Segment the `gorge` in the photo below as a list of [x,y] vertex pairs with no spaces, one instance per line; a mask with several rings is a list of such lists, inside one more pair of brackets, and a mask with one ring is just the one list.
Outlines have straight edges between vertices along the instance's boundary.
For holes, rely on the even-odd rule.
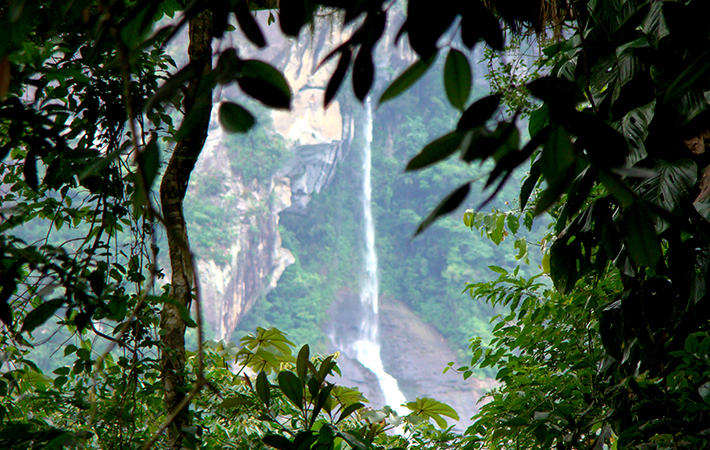
[[[456,113],[444,105],[442,81],[429,75],[398,101],[378,106],[370,102],[360,105],[345,86],[328,109],[322,109],[322,97],[332,66],[315,71],[318,62],[342,39],[324,24],[317,25],[312,34],[295,41],[285,40],[263,23],[270,44],[268,54],[244,55],[267,60],[284,71],[295,95],[291,113],[271,113],[250,104],[258,113],[258,128],[246,136],[226,135],[214,119],[207,145],[193,177],[186,201],[191,241],[197,256],[205,316],[213,338],[233,340],[259,326],[275,326],[287,332],[296,343],[308,343],[318,352],[341,352],[338,360],[343,372],[342,384],[359,387],[375,406],[396,406],[417,396],[431,396],[452,405],[465,420],[476,411],[476,400],[493,382],[483,373],[462,382],[459,374],[442,372],[449,361],[466,361],[468,338],[489,335],[488,321],[493,312],[460,294],[466,281],[487,276],[487,264],[507,265],[506,256],[494,252],[492,244],[465,229],[456,215],[441,222],[415,241],[410,238],[419,221],[456,183],[470,176],[470,169],[457,161],[419,173],[402,173],[406,161],[454,120]],[[378,65],[395,75],[413,62],[414,54],[401,44],[394,53],[378,53]],[[476,96],[486,91],[481,68],[476,68]],[[220,91],[221,99],[243,99],[235,87]]]

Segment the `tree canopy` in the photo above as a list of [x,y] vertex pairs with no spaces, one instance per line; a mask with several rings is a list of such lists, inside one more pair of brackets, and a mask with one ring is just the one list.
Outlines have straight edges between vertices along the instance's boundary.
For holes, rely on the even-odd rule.
[[[240,1],[75,2],[12,0],[0,7],[0,154],[3,174],[0,279],[3,363],[0,442],[14,448],[89,445],[121,449],[154,443],[167,428],[165,447],[235,445],[267,445],[282,449],[420,445],[384,435],[382,422],[400,423],[390,410],[345,420],[363,404],[324,380],[335,367],[331,359],[311,358],[305,346],[294,360],[288,342],[275,331],[261,330],[238,350],[216,343],[210,352],[203,347],[198,288],[183,211],[184,194],[206,138],[215,86],[236,83],[245,94],[272,108],[289,108],[292,93],[284,75],[266,62],[241,58],[239,48],[212,49],[211,42],[231,29],[230,17],[256,47],[269,45],[249,10],[274,6],[272,15],[285,35],[297,36],[324,11],[353,33],[322,62],[338,60],[323,98],[326,107],[350,73],[357,99],[375,96],[380,102],[395,101],[445,53],[443,79],[449,104],[461,112],[456,128],[424,147],[406,168],[415,171],[457,154],[464,163],[492,162],[486,183],[493,197],[517,169],[529,163],[529,174],[520,189],[519,210],[503,215],[522,219],[549,212],[555,223],[545,241],[545,268],[553,287],[500,269],[497,283],[468,285],[471,295],[510,307],[488,348],[473,340],[471,367],[497,366],[501,385],[463,438],[419,430],[430,445],[467,445],[484,448],[706,448],[710,431],[710,300],[706,287],[710,248],[707,159],[710,26],[703,1],[582,0],[409,2],[398,39],[406,39],[419,58],[382,92],[372,92],[377,73],[373,51],[382,38],[392,1],[284,1],[277,5]],[[481,44],[498,53],[534,34],[539,43],[541,75],[529,82],[510,70],[499,92],[470,103],[472,50]],[[81,343],[62,350],[76,359],[52,377],[42,374],[27,354],[34,332],[55,315],[64,331],[80,335]],[[152,236],[160,225],[167,231],[172,283],[162,293],[155,289],[157,248]],[[222,103],[219,122],[230,132],[249,132],[255,118],[242,104]],[[464,202],[472,186],[469,181],[450,193],[420,225],[417,234]],[[419,419],[453,417],[445,406],[422,398],[410,405],[409,427]],[[166,51],[167,44],[184,28],[189,33],[188,63],[178,70]],[[243,418],[235,442],[215,431],[225,421],[224,408],[234,416],[258,413],[262,429]],[[464,216],[465,225],[516,234],[518,220],[486,222],[473,211]],[[55,231],[40,242],[27,242],[26,228],[39,218],[49,220]],[[224,370],[225,356],[262,370],[256,378],[239,378]],[[197,355],[185,352],[185,329],[196,328]],[[162,145],[173,151],[156,191]],[[94,346],[87,333],[104,338],[104,346]],[[200,437],[203,427],[219,437],[211,441]],[[173,124],[172,109],[180,112],[180,124]],[[219,392],[236,385],[233,397]]]

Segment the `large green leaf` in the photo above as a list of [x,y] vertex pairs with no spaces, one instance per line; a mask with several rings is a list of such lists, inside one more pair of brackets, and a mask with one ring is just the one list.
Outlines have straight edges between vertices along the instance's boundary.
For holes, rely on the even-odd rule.
[[441,416],[445,416],[459,421],[459,416],[451,406],[428,397],[418,398],[415,401],[406,403],[406,407],[412,411],[416,415],[427,419],[430,418],[434,420],[440,428],[447,428],[447,421]]
[[646,157],[645,141],[648,134],[648,127],[654,115],[656,101],[633,110],[624,116],[618,125],[618,129],[628,141],[632,149],[629,160],[629,164],[633,164]]
[[238,104],[230,102],[224,102],[220,105],[219,112],[219,119],[220,123],[228,132],[241,133],[245,133],[255,125],[255,117],[247,110]]
[[46,322],[49,318],[53,316],[56,311],[65,303],[64,299],[55,299],[43,303],[28,313],[23,322],[21,331],[26,332],[31,332],[39,326]]
[[396,97],[402,93],[423,76],[432,65],[436,58],[436,54],[435,54],[427,58],[419,60],[402,73],[399,77],[392,82],[381,96],[379,102],[381,104]]
[[278,382],[279,386],[288,399],[291,400],[296,407],[302,410],[303,408],[303,386],[298,376],[292,372],[288,371],[283,371],[278,374]]
[[563,127],[557,126],[551,132],[545,143],[540,159],[540,168],[548,183],[553,184],[557,184],[563,180],[576,161],[576,154],[569,135]]
[[242,62],[240,73],[237,79],[239,86],[245,93],[266,105],[274,108],[289,109],[292,95],[289,85],[283,75],[275,68],[269,64],[256,60],[246,60]]
[[662,257],[662,253],[660,243],[654,225],[653,216],[647,207],[640,201],[635,201],[629,207],[624,209],[623,213],[622,228],[627,251],[630,257],[636,264],[648,267],[652,269],[656,269],[660,262]]
[[471,67],[468,60],[464,54],[459,51],[454,49],[450,49],[445,62],[444,71],[444,85],[447,96],[451,104],[456,108],[462,110],[469,97],[472,82]]
[[440,203],[427,217],[419,226],[414,236],[416,236],[423,232],[439,218],[452,212],[461,204],[468,194],[470,189],[470,182],[461,186],[451,193],[443,200]]
[[418,170],[429,166],[450,156],[458,150],[463,138],[463,133],[453,131],[435,140],[423,148],[420,153],[410,160],[405,170],[408,171]]
[[493,115],[497,110],[500,104],[501,97],[500,93],[484,97],[474,103],[465,110],[457,124],[457,131],[467,131],[484,125]]
[[680,213],[680,204],[683,199],[695,185],[697,181],[697,165],[691,160],[685,159],[675,161],[659,160],[654,169],[654,175],[648,178],[641,183],[638,188],[639,194],[647,200],[673,213]]
[[349,67],[352,55],[351,49],[345,48],[342,52],[337,66],[326,88],[324,99],[324,106],[326,109],[334,97],[343,81]]
[[267,408],[270,402],[270,390],[271,386],[266,375],[266,372],[262,371],[257,375],[256,386],[256,391],[258,396]]

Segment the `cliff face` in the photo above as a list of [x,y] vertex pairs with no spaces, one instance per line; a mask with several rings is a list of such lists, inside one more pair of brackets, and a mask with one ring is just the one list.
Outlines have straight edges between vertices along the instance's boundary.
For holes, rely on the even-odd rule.
[[[316,66],[328,52],[344,38],[325,24],[316,27],[313,34],[294,40],[284,39],[274,26],[262,25],[270,45],[266,51],[240,55],[245,58],[258,58],[269,62],[283,71],[294,93],[291,112],[271,112],[273,127],[266,133],[277,133],[286,140],[290,155],[284,165],[266,179],[247,180],[230,156],[230,150],[215,116],[208,140],[193,177],[193,185],[207,179],[220,185],[216,193],[200,200],[224,211],[227,223],[222,224],[229,241],[224,250],[227,256],[220,261],[205,255],[198,255],[198,267],[205,318],[217,338],[230,339],[236,326],[257,301],[274,288],[286,267],[296,261],[290,251],[283,248],[278,228],[280,213],[285,210],[295,213],[303,213],[313,194],[320,192],[332,182],[337,165],[347,156],[352,138],[353,122],[352,115],[341,110],[337,100],[325,111],[322,106],[325,87],[332,70],[327,67],[316,72]],[[227,88],[221,98],[239,101],[239,93]],[[266,16],[256,17],[264,22]]]

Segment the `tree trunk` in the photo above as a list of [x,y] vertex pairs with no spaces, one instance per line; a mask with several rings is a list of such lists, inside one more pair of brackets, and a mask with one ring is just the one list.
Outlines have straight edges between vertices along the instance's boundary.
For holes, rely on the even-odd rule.
[[[187,229],[183,212],[183,202],[190,176],[207,136],[211,110],[211,86],[201,86],[202,78],[211,71],[211,11],[203,11],[189,21],[189,45],[188,50],[190,62],[203,62],[202,74],[189,82],[184,101],[185,115],[195,120],[195,125],[186,137],[177,142],[161,183],[160,190],[162,209],[166,230],[172,274],[170,296],[171,301],[164,304],[161,316],[161,368],[167,414],[173,413],[189,391],[185,370],[185,312],[189,312],[194,281]],[[184,429],[192,424],[187,404],[166,430],[170,449],[181,449],[187,435]]]

